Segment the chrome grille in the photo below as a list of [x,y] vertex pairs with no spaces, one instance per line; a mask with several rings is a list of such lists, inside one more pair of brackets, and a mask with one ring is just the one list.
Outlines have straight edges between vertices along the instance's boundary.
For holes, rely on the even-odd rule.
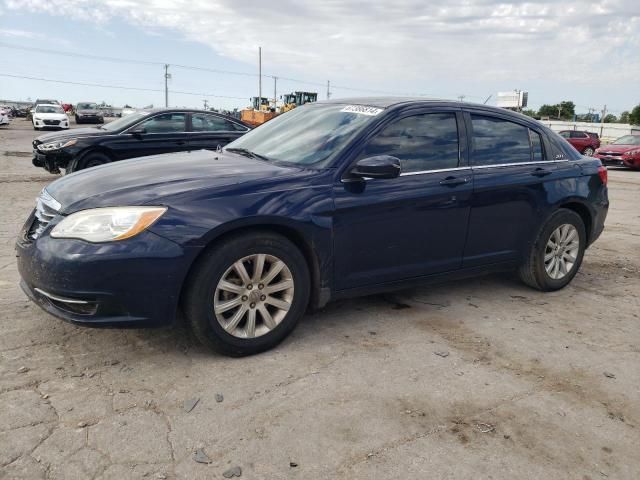
[[61,205],[47,193],[44,189],[37,199],[36,207],[34,213],[34,220],[27,234],[30,239],[37,239],[47,227],[53,218],[57,215]]

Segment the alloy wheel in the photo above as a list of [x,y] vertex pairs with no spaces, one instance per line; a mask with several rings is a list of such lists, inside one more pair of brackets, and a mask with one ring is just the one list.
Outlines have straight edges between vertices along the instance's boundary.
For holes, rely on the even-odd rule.
[[573,268],[578,258],[580,246],[580,240],[578,232],[575,226],[571,224],[563,224],[554,230],[550,236],[545,248],[544,263],[547,274],[554,280],[559,280],[565,277]]
[[594,150],[590,147],[587,147],[583,152],[584,155],[587,156],[592,156],[594,154]]
[[280,259],[275,256],[266,254],[255,254],[239,259],[228,268],[222,276],[216,287],[214,295],[214,311],[217,321],[227,333],[240,338],[255,338],[267,334],[279,325],[288,313],[294,299],[294,281],[289,267]]

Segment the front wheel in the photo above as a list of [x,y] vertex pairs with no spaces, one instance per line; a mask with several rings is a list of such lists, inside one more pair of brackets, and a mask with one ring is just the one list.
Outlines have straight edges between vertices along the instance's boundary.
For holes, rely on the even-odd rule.
[[586,247],[587,240],[585,227],[582,218],[576,212],[566,209],[560,209],[551,216],[542,228],[530,249],[526,259],[518,271],[523,282],[532,287],[544,291],[551,291],[561,289],[571,281],[580,267]]
[[286,238],[274,233],[260,231],[231,237],[210,249],[198,262],[187,283],[183,300],[183,308],[197,338],[205,345],[225,355],[240,356],[255,354],[274,347],[289,335],[305,312],[308,304],[310,289],[309,271],[304,257],[297,247]]
[[594,149],[591,147],[587,147],[582,151],[583,155],[588,156],[593,156],[594,152]]

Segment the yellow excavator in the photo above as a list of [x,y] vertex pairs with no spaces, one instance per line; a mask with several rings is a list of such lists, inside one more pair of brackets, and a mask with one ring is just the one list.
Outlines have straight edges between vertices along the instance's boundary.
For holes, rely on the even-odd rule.
[[271,119],[277,115],[275,108],[270,107],[269,99],[265,97],[251,97],[251,107],[248,108],[241,111],[241,120],[245,123],[254,127],[262,124]]
[[284,113],[298,106],[317,101],[318,94],[314,92],[303,92],[297,91],[290,94],[282,95],[283,105],[280,109],[280,113]]
[[303,92],[297,91],[292,93],[282,95],[283,104],[276,113],[276,108],[270,105],[269,99],[265,97],[251,97],[251,107],[241,111],[241,121],[255,127],[264,123],[278,115],[280,113],[284,113],[291,110],[296,107],[309,103],[317,101],[318,94],[314,92]]

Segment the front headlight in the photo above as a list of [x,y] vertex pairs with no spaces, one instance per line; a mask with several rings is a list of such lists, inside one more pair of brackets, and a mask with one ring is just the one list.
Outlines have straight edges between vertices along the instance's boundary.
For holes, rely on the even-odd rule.
[[77,143],[77,139],[72,139],[67,141],[62,141],[50,142],[38,145],[38,150],[43,151],[48,151],[55,150],[71,146]]
[[55,226],[50,235],[55,238],[74,238],[94,242],[107,242],[121,240],[132,237],[144,231],[166,212],[167,207],[141,207],[131,206],[129,207],[115,207],[99,208],[80,211],[70,215]]

